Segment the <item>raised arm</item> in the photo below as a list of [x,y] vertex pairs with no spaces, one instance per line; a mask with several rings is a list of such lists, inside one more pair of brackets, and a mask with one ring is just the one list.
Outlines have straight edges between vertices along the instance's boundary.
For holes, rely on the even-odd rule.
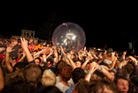
[[3,73],[1,67],[0,68],[0,92],[4,87],[4,78]]
[[54,55],[55,55],[54,61],[55,65],[57,62],[58,64],[59,58],[58,52],[56,47],[55,46],[53,47],[54,51]]
[[81,66],[82,69],[84,69],[89,61],[91,60],[90,56],[87,56],[85,61]]
[[134,65],[134,69],[133,73],[134,75],[138,75],[138,60],[132,56],[129,56],[129,58],[133,61]]
[[92,62],[91,64],[90,62],[90,69],[88,73],[86,74],[85,79],[85,80],[90,81],[92,75],[98,68],[98,64],[96,62]]
[[126,65],[128,61],[127,60],[123,60],[125,61],[120,62],[118,67],[117,70],[116,76],[118,77],[123,76],[122,67]]
[[69,61],[70,66],[71,65],[73,69],[77,68],[76,64],[74,62],[71,57],[71,54],[69,53],[68,52],[67,57]]
[[7,46],[6,52],[6,56],[5,61],[6,67],[10,73],[13,72],[13,68],[11,64],[10,63],[10,52],[12,52],[13,51],[11,46]]
[[106,69],[100,65],[99,64],[98,70],[104,74],[104,76],[113,81],[114,80],[114,76]]
[[26,56],[24,52],[23,51],[22,56],[18,61],[19,62],[23,62],[23,61],[25,57]]
[[26,55],[28,62],[34,61],[33,60],[33,58],[28,48],[28,44],[27,40],[24,40],[26,39],[21,37],[20,39],[21,41],[21,46],[23,49]]

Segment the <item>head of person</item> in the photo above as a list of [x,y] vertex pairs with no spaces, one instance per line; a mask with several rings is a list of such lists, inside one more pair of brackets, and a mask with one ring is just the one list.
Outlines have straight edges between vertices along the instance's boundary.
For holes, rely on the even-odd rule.
[[48,58],[47,61],[47,66],[49,67],[53,66],[54,62],[53,58]]
[[35,64],[38,65],[41,63],[41,59],[38,57],[34,59]]
[[34,64],[28,64],[24,69],[23,73],[25,81],[25,82],[35,86],[37,86],[37,84],[40,80],[42,75],[42,71],[40,67],[38,65]]
[[72,93],[90,93],[88,91],[89,85],[90,83],[84,79],[80,79],[76,85],[75,86],[73,90],[72,89]]
[[107,79],[102,79],[98,80],[95,80],[91,81],[91,82],[88,89],[88,93],[119,93],[119,92],[117,88],[117,87],[114,82]]
[[6,84],[5,85],[3,89],[2,88],[2,92],[1,90],[0,93],[35,93],[36,92],[36,88],[34,86],[29,84],[23,81],[25,80],[21,79],[23,78],[17,75],[14,77],[9,79],[9,82]]
[[74,83],[76,84],[80,79],[84,79],[85,75],[85,73],[83,69],[81,68],[75,68],[72,73],[72,78]]
[[56,75],[59,75],[60,71],[63,67],[67,65],[68,64],[64,61],[62,60],[60,61],[55,65]]
[[29,42],[28,43],[30,44],[34,42],[34,39],[33,38],[29,38]]
[[77,58],[74,58],[73,60],[75,63],[76,67],[81,67],[82,63],[82,61]]
[[45,70],[44,71],[42,75],[41,82],[41,84],[45,87],[46,87],[55,85],[56,81],[56,77],[55,73],[50,70],[51,69],[47,69]]
[[122,93],[127,93],[129,90],[129,81],[126,77],[120,76],[115,79],[115,83],[117,86],[118,90]]
[[107,54],[108,56],[112,56],[113,51],[114,52],[113,48],[108,48],[107,50]]
[[13,71],[19,71],[24,68],[27,64],[28,63],[23,62],[19,62],[15,64],[13,68]]
[[18,44],[18,39],[14,37],[13,36],[10,40],[13,47],[14,46]]
[[64,66],[62,69],[61,69],[59,73],[63,81],[66,82],[71,78],[72,70],[73,70],[71,66],[69,65]]

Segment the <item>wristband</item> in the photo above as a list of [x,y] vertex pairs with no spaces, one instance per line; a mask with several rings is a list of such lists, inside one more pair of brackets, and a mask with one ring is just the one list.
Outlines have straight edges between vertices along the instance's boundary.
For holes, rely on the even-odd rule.
[[88,71],[88,74],[92,74],[92,72]]
[[44,57],[44,62],[48,62],[47,61]]

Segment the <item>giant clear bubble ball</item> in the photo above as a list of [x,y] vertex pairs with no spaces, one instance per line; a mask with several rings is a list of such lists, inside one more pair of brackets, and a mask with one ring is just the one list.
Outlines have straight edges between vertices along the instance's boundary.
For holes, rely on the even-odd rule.
[[61,24],[54,30],[54,31],[52,35],[52,44],[57,47],[58,47],[62,46],[65,50],[67,52],[71,52],[69,51],[74,50],[74,52],[78,52],[80,50],[85,46],[86,38],[84,30],[77,24],[72,22],[66,22]]

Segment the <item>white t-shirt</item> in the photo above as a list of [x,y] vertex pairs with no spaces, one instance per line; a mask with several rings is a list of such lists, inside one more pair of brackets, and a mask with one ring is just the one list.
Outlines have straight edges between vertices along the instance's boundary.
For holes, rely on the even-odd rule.
[[63,93],[65,93],[66,90],[70,88],[70,86],[66,86],[64,85],[60,82],[58,82],[55,86],[60,89]]

